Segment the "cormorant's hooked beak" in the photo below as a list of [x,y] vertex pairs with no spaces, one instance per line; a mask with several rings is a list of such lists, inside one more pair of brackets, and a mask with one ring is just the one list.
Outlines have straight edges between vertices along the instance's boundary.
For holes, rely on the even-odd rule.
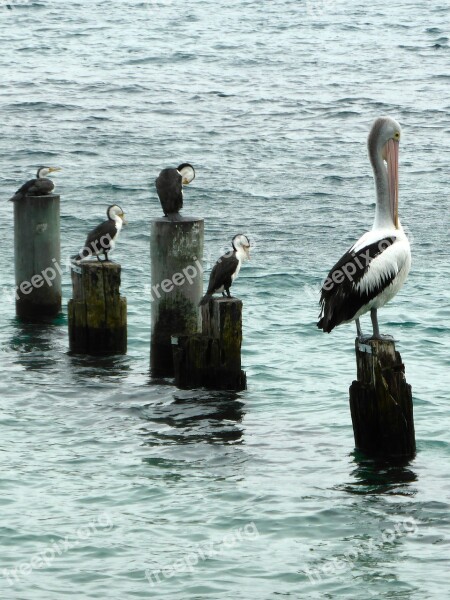
[[385,151],[388,177],[389,195],[391,216],[396,229],[399,227],[398,217],[398,184],[399,176],[398,172],[399,154],[399,140],[389,139],[385,146]]
[[248,260],[252,259],[251,258],[250,251],[250,246],[245,246],[244,249]]
[[57,167],[50,167],[48,168],[49,172],[50,173],[57,172],[62,170],[61,168]]
[[120,213],[119,216],[122,220],[123,224],[128,224],[127,220],[125,218],[125,213]]

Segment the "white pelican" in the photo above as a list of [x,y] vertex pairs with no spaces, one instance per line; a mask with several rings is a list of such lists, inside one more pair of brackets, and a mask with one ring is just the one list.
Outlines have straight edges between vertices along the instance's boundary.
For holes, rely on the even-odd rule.
[[211,298],[213,294],[222,292],[222,294],[225,298],[225,291],[228,298],[231,298],[230,289],[231,285],[238,276],[242,263],[250,258],[250,240],[245,234],[237,234],[232,241],[232,246],[233,250],[227,253],[217,260],[211,272],[208,288],[206,293],[200,302],[199,306],[206,304]]
[[361,316],[370,310],[373,329],[373,339],[381,339],[377,317],[377,309],[383,306],[396,295],[401,288],[408,274],[411,263],[410,245],[398,218],[398,158],[401,129],[398,123],[390,117],[381,117],[374,122],[368,138],[368,151],[374,174],[377,200],[374,223],[371,231],[364,234],[342,257],[330,271],[321,291],[321,313],[318,327],[325,332],[331,332],[335,326],[355,320],[358,337],[363,337],[359,320]]

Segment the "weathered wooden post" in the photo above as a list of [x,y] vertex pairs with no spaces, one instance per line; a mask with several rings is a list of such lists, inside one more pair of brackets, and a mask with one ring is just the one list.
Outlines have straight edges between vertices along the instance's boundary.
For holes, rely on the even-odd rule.
[[171,342],[171,337],[174,333],[195,334],[200,330],[200,312],[198,304],[202,296],[203,282],[203,270],[202,265],[204,234],[204,220],[192,217],[183,217],[177,214],[176,218],[164,217],[155,219],[151,225],[151,317],[152,321],[151,334],[151,372],[153,377],[169,377],[174,375],[174,369]]
[[353,382],[350,388],[350,406],[356,447],[372,457],[412,457],[416,450],[411,386],[406,382],[403,363],[393,340],[368,340],[363,342],[356,339],[355,345],[357,368],[357,381]]
[[240,391],[246,389],[246,374],[241,368],[242,322],[242,301],[236,298],[211,298],[208,303],[202,306],[202,334],[192,335],[174,335],[172,340],[175,371],[175,382],[178,387],[206,387],[212,389]]
[[73,299],[68,302],[69,332],[69,344],[71,352],[79,354],[101,355],[116,354],[125,354],[127,350],[127,309],[126,298],[120,296],[121,264],[107,261],[87,260],[72,264],[71,270],[73,290]]
[[55,316],[61,311],[61,280],[62,270],[60,264],[60,196],[55,194],[40,196],[25,196],[19,200],[14,202],[14,239],[16,294],[16,312],[17,316],[26,320],[37,321]]

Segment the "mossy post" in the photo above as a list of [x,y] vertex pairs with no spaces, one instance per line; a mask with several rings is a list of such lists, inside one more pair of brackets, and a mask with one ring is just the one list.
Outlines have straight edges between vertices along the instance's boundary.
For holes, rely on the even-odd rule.
[[177,386],[182,388],[205,387],[211,389],[240,391],[246,389],[246,374],[241,368],[242,322],[242,301],[236,298],[223,298],[219,297],[210,299],[208,303],[202,306],[202,333],[195,335],[174,335],[172,340],[175,369],[175,382]]
[[59,314],[61,309],[61,279],[62,271],[60,263],[60,196],[55,194],[40,196],[26,196],[14,202],[14,240],[16,295],[16,315],[24,320],[35,321],[45,320]]
[[121,265],[117,263],[93,259],[73,264],[71,272],[73,289],[73,299],[68,302],[69,334],[69,341],[70,351],[77,354],[102,355],[125,354],[127,350],[127,309],[126,298],[120,297]]
[[370,457],[391,458],[405,458],[414,456],[416,450],[411,386],[406,382],[404,365],[393,340],[368,340],[363,342],[356,339],[355,345],[357,369],[357,381],[353,382],[350,388],[350,406],[356,447]]
[[199,332],[201,323],[198,305],[202,296],[203,284],[203,271],[202,264],[204,237],[204,220],[192,217],[183,217],[177,214],[176,217],[164,217],[155,219],[151,225],[151,374],[155,377],[173,377],[174,371],[171,342],[171,337],[174,333],[193,334]]

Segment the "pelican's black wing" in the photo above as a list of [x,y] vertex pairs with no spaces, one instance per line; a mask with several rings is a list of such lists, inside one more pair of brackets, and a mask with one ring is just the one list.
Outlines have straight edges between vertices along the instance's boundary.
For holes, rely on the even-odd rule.
[[396,275],[394,271],[390,271],[373,286],[370,290],[360,291],[358,285],[362,278],[367,275],[372,261],[396,241],[395,236],[389,236],[367,245],[354,252],[352,246],[331,269],[322,287],[320,300],[321,308],[321,317],[317,325],[322,330],[329,333],[335,327],[344,322],[352,320],[359,310],[377,295],[392,282]]

